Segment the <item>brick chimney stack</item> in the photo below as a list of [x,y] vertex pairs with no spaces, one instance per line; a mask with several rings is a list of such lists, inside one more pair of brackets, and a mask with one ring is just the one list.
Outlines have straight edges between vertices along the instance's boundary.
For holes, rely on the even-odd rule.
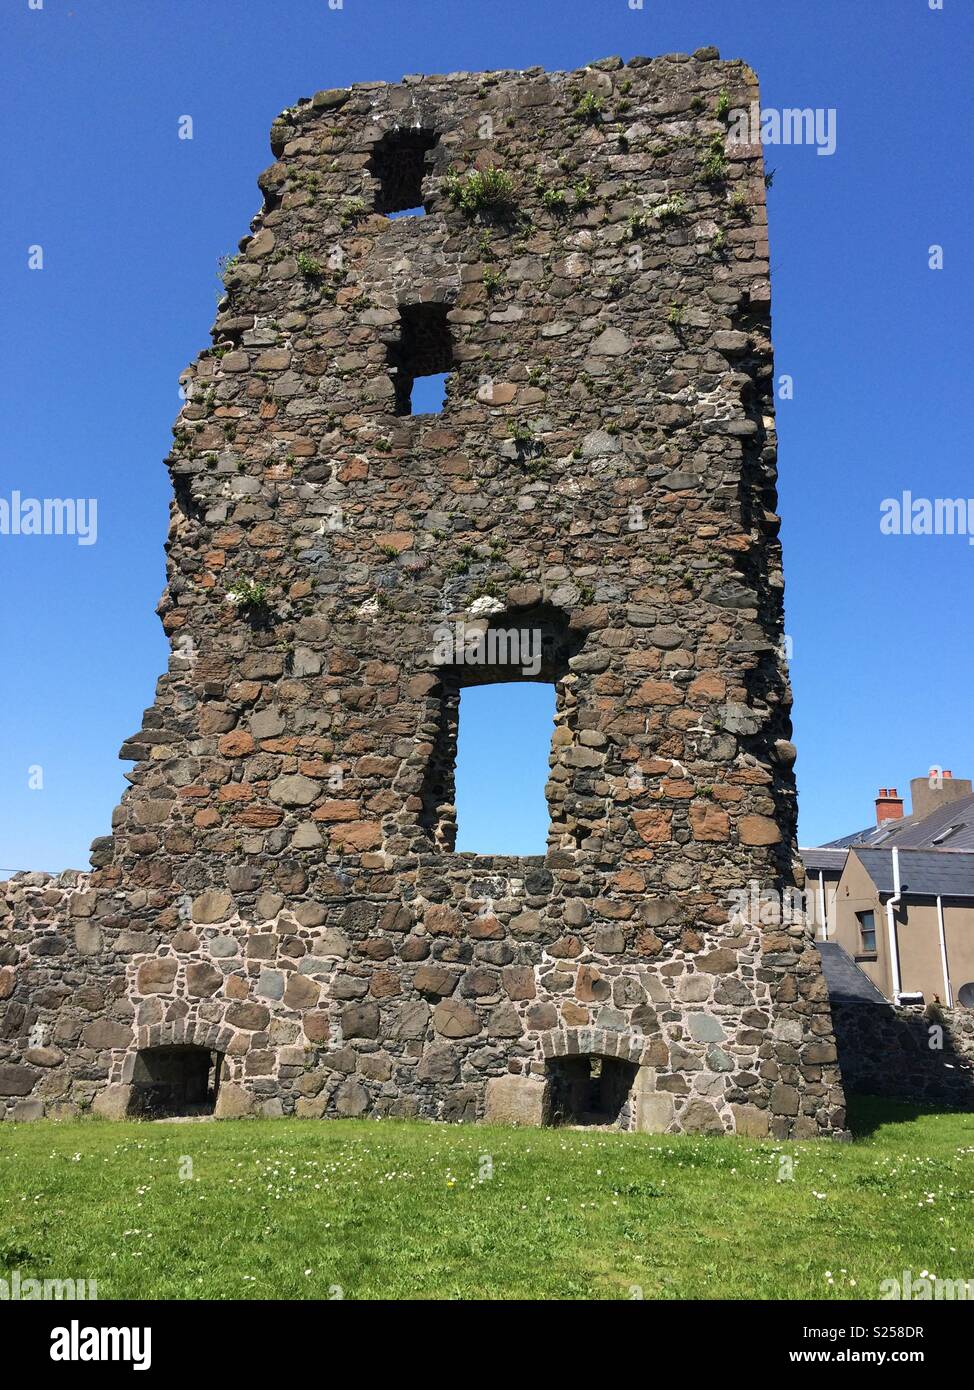
[[902,819],[904,812],[904,803],[902,798],[897,795],[897,790],[894,786],[890,788],[880,788],[875,802],[877,825],[889,820]]

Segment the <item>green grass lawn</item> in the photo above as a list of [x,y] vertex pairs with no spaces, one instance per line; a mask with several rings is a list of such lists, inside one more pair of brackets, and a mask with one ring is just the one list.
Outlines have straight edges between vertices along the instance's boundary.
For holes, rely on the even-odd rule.
[[974,1278],[974,1115],[931,1113],[863,1100],[852,1114],[858,1141],[785,1144],[729,1139],[627,1135],[603,1131],[527,1130],[363,1120],[176,1123],[43,1122],[0,1126],[0,1278],[96,1278],[99,1298],[633,1298],[766,1298],[879,1297],[881,1280],[909,1269],[946,1278]]

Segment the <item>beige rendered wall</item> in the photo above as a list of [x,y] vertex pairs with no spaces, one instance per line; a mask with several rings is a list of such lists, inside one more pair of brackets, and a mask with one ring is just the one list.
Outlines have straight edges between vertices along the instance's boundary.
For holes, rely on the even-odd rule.
[[[837,926],[835,938],[860,966],[872,982],[889,998],[892,987],[888,956],[885,910],[872,880],[854,853],[850,853],[839,882],[836,897],[836,912]],[[864,956],[861,951],[857,911],[874,911],[876,922],[876,957]]]
[[946,901],[944,905],[945,927],[949,973],[954,1005],[957,1006],[957,994],[964,984],[974,982],[974,904]]
[[[889,999],[892,993],[892,974],[889,957],[886,903],[879,895],[869,875],[854,853],[850,853],[836,892],[836,940],[853,957],[865,973]],[[922,992],[926,1003],[936,997],[946,1004],[936,900],[930,898],[916,899],[907,894],[895,914],[901,990]],[[954,1004],[961,985],[974,981],[974,904],[946,898],[943,905],[949,976]],[[862,954],[857,913],[872,910],[876,918],[876,957]]]

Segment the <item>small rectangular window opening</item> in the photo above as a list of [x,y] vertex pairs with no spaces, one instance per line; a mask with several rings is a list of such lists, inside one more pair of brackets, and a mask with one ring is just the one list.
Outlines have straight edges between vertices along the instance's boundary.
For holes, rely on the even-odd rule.
[[136,1056],[133,1077],[132,1112],[149,1118],[190,1117],[214,1113],[224,1055],[195,1045],[171,1045],[141,1049]]
[[876,940],[875,915],[872,910],[856,913],[859,925],[860,941],[860,951],[865,954],[876,954]]
[[454,364],[452,344],[447,316],[447,304],[419,304],[400,306],[400,327],[398,339],[388,348],[395,395],[395,414],[400,415],[436,414],[442,412],[446,399],[446,380]]
[[376,183],[375,210],[391,218],[426,216],[423,193],[423,179],[429,171],[429,153],[437,143],[439,137],[434,131],[418,128],[392,130],[374,145],[368,169]]
[[596,1055],[580,1055],[550,1059],[547,1068],[550,1085],[548,1123],[556,1125],[612,1126],[620,1124],[627,1115],[630,1105],[630,1095],[638,1069],[637,1065],[625,1059]]

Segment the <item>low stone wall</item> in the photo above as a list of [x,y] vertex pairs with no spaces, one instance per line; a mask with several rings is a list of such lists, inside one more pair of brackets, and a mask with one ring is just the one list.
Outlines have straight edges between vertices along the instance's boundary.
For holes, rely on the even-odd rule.
[[974,1012],[964,1009],[940,1010],[938,1015],[921,1007],[895,1007],[889,1004],[857,1003],[833,1003],[832,1013],[845,1091],[974,1110]]
[[112,1049],[126,1047],[132,1037],[133,1003],[127,998],[124,959],[141,944],[142,934],[129,931],[108,913],[109,901],[90,890],[90,875],[70,870],[55,878],[43,873],[22,874],[0,886],[0,1117],[19,1119],[71,1116],[88,1110],[107,1083]]
[[576,1056],[619,1058],[638,1067],[631,1095],[621,1110],[620,1127],[659,1131],[730,1132],[806,1137],[844,1124],[829,1013],[814,948],[802,936],[744,928],[683,931],[679,944],[663,949],[664,921],[679,904],[637,894],[608,921],[601,900],[571,896],[579,888],[558,882],[543,860],[429,856],[398,863],[389,884],[411,884],[412,897],[291,903],[270,889],[257,896],[258,922],[243,921],[229,894],[212,890],[184,903],[185,922],[171,933],[134,928],[140,909],[131,894],[78,875],[24,875],[5,886],[7,915],[0,933],[5,998],[0,1006],[0,1102],[10,1119],[84,1112],[131,1113],[137,1053],[146,1048],[193,1045],[224,1054],[217,1114],[420,1116],[444,1120],[544,1121],[549,1059]]

